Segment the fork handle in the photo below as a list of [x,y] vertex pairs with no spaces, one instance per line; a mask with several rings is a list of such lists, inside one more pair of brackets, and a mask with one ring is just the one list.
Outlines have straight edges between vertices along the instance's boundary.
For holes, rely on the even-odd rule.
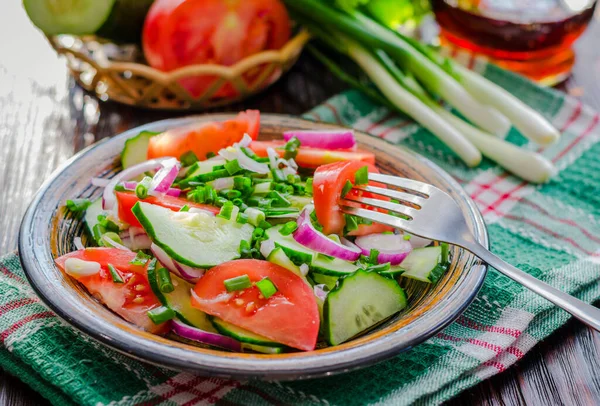
[[465,247],[474,254],[503,274],[541,296],[569,313],[593,329],[600,331],[600,309],[584,302],[537,279],[529,274],[520,270],[506,262],[492,253],[482,246],[476,243],[472,243]]

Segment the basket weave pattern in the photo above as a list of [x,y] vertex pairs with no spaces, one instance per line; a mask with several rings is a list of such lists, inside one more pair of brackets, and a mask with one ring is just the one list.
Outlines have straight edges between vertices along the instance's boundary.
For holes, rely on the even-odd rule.
[[[68,67],[75,80],[85,89],[95,94],[102,100],[112,100],[126,104],[155,109],[170,109],[174,110],[203,109],[225,105],[238,101],[263,90],[272,84],[296,62],[304,46],[311,36],[305,31],[300,31],[281,49],[264,51],[250,56],[231,66],[208,64],[187,66],[170,72],[163,72],[144,64],[138,47],[130,45],[120,46],[102,41],[95,36],[79,37],[65,35],[48,37],[49,42],[58,54],[66,57]],[[187,80],[200,80],[210,84],[202,88],[200,94],[191,94],[181,83]]]

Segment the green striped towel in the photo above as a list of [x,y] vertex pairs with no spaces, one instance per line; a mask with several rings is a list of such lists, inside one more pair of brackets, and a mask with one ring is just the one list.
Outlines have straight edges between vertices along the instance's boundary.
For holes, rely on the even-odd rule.
[[[102,346],[62,322],[39,301],[27,283],[16,254],[3,257],[0,267],[0,365],[8,372],[17,376],[56,405],[80,404],[89,405],[146,404],[182,405],[203,404],[295,404],[358,405],[384,403],[402,405],[414,403],[437,404],[507,368],[518,360],[538,342],[564,323],[569,316],[492,269],[475,301],[457,321],[427,342],[390,360],[360,371],[320,380],[279,383],[232,381],[173,372],[135,361]],[[543,153],[558,165],[559,173],[549,184],[538,186],[530,185],[510,175],[487,160],[478,169],[468,169],[430,134],[411,121],[374,104],[357,91],[348,91],[333,98],[306,115],[310,118],[351,126],[423,154],[451,173],[466,189],[478,205],[488,225],[492,250],[511,263],[545,281],[591,303],[600,297],[600,258],[598,248],[600,241],[600,145],[599,115],[578,102],[552,90],[542,89],[523,79],[491,66],[475,64],[488,78],[506,88],[543,113],[564,134],[558,143],[545,149]],[[538,149],[514,130],[508,136],[509,140],[526,148]]]

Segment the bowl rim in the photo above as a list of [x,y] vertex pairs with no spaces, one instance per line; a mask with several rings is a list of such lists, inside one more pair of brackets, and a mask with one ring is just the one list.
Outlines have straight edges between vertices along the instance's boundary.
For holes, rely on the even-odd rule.
[[[41,186],[30,204],[21,223],[18,243],[21,263],[30,284],[40,299],[62,319],[80,331],[111,348],[136,359],[163,367],[229,378],[257,378],[281,380],[315,378],[359,369],[391,357],[418,345],[446,327],[462,314],[475,298],[483,283],[488,270],[487,264],[472,266],[462,281],[443,299],[444,311],[434,312],[440,302],[419,317],[429,320],[415,327],[419,334],[407,340],[396,334],[387,334],[355,347],[325,353],[315,352],[295,353],[288,357],[272,358],[261,356],[240,357],[220,351],[218,355],[199,353],[182,348],[170,340],[156,336],[151,339],[132,334],[75,306],[65,307],[56,291],[44,278],[44,273],[35,270],[49,265],[37,262],[32,235],[27,234],[34,222],[37,210],[45,194],[60,177],[72,165],[107,144],[120,142],[141,132],[184,125],[200,118],[221,120],[234,117],[235,114],[202,114],[158,121],[130,129],[111,138],[104,139],[82,150],[58,167]],[[448,173],[426,158],[401,146],[395,146],[431,169],[463,198],[470,211],[478,240],[487,248],[488,244],[487,228],[477,207],[464,190]],[[333,129],[343,126],[307,120],[292,116],[277,114],[263,114],[261,118],[309,122]],[[373,142],[390,145],[384,141],[373,137]],[[49,240],[43,244],[50,251]]]

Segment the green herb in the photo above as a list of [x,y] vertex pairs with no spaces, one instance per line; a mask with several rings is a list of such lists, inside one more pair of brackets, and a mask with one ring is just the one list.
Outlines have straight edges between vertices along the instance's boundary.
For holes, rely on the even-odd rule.
[[411,235],[409,234],[404,234],[403,239],[407,241],[410,241],[411,237]]
[[176,313],[172,309],[165,306],[161,306],[151,310],[147,312],[148,317],[150,318],[153,323],[157,325],[163,323],[176,317]]
[[298,224],[296,222],[292,221],[288,222],[279,230],[280,234],[286,236],[291,234],[298,228]]
[[227,170],[230,175],[233,175],[238,172],[242,170],[242,169],[237,159],[236,159],[229,161],[224,165],[226,170]]
[[114,283],[118,283],[120,284],[124,283],[124,281],[120,273],[112,264],[108,264],[108,268],[111,275],[112,279]]
[[240,243],[239,251],[241,258],[246,259],[248,259],[252,257],[252,253],[251,251],[250,244],[245,240],[241,240]]
[[266,230],[272,227],[272,225],[268,222],[263,220],[259,222],[258,226],[263,229]]
[[135,189],[135,192],[136,196],[140,199],[144,199],[148,197],[148,192],[152,182],[152,178],[148,176],[146,176],[141,180],[143,181],[139,182]]
[[157,273],[158,274],[158,278],[159,288],[161,292],[166,293],[170,293],[174,291],[174,286],[172,282],[170,272],[165,268],[160,268]]
[[305,190],[307,195],[312,195],[313,193],[313,178],[311,177],[306,179]]
[[123,186],[125,185],[119,184],[118,184],[114,187],[114,191],[117,192],[125,192],[127,189]]
[[289,207],[291,206],[291,202],[287,199],[279,192],[275,191],[270,191],[266,196],[267,198],[272,199],[271,206],[274,207]]
[[236,277],[224,280],[224,285],[227,291],[229,292],[241,290],[248,288],[252,286],[249,276],[246,274]]
[[366,269],[367,272],[383,272],[387,271],[391,269],[391,265],[388,261],[388,263],[381,264],[368,266]]
[[[110,232],[110,231],[103,234],[102,237],[105,247],[106,245],[106,243],[105,239],[109,239],[120,245],[122,245],[122,241],[119,235],[113,232]],[[111,244],[109,243],[108,243],[109,245]]]
[[369,263],[372,264],[377,264],[378,262],[379,251],[375,249],[371,249],[370,252],[368,259]]
[[211,151],[212,152],[208,152],[206,155],[206,159],[210,159],[216,156],[216,154],[215,153]]
[[66,206],[69,211],[73,213],[80,213],[85,211],[92,203],[89,199],[81,198],[77,198],[79,199],[70,199],[66,201]]
[[152,257],[146,254],[142,251],[138,251],[135,258],[129,262],[131,263],[129,264],[140,266],[144,266],[151,258]]
[[196,155],[193,151],[189,151],[181,155],[181,156],[179,160],[181,161],[182,165],[187,167],[190,166],[199,161],[198,157]]
[[233,210],[234,206],[235,207],[233,203],[229,201],[225,201],[218,215],[216,216],[219,217],[223,218],[230,221]]
[[291,184],[295,184],[301,182],[301,179],[299,175],[295,174],[288,174],[287,177],[287,182]]
[[264,231],[262,228],[258,227],[254,229],[252,235],[252,240],[260,240],[264,235]]
[[361,185],[368,184],[368,174],[369,176],[368,170],[368,166],[364,166],[357,170],[355,174],[355,185]]
[[272,176],[274,181],[278,183],[282,183],[286,181],[286,178],[281,169],[277,168],[272,168],[271,171]]
[[345,226],[345,230],[346,234],[347,234],[353,231],[358,230],[358,224],[357,217],[352,215],[344,214],[346,224]]
[[341,196],[343,198],[348,194],[353,187],[353,184],[348,180],[346,180],[346,182],[343,187],[342,189]]
[[285,150],[284,155],[284,159],[295,159],[297,155],[298,151],[298,147],[299,148],[301,144],[299,140],[295,137],[293,137],[285,144],[284,149]]
[[235,177],[234,178],[234,189],[242,191],[244,191],[248,190],[252,188],[252,179],[248,177],[237,176]]
[[180,207],[182,208],[178,211],[183,212],[188,212],[190,209],[190,207],[186,204],[185,203],[183,207]]
[[105,227],[98,223],[92,228],[92,235],[98,246],[104,246],[104,242],[102,240],[102,236],[106,231]]
[[256,281],[256,286],[264,297],[265,299],[269,299],[272,296],[277,292],[277,288],[276,287],[271,280],[267,277],[265,277],[265,278],[257,282]]
[[248,216],[244,213],[239,212],[236,219],[236,222],[240,224],[244,224],[248,223]]

